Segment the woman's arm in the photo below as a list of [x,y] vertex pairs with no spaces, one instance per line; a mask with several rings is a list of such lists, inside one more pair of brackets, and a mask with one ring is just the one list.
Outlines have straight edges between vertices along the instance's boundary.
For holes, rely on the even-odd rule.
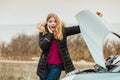
[[78,26],[74,26],[68,27],[65,28],[65,32],[67,36],[79,33],[81,33],[79,25]]
[[41,33],[39,33],[39,45],[42,50],[48,50],[54,37],[55,36],[51,33],[48,33],[44,35]]

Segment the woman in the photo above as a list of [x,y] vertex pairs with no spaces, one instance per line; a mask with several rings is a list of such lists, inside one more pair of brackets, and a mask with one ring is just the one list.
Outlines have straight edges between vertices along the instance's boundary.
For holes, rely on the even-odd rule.
[[48,15],[46,19],[46,22],[42,23],[38,26],[39,34],[39,45],[42,50],[42,54],[40,59],[39,62],[37,70],[37,74],[40,78],[40,80],[59,80],[60,75],[62,70],[65,70],[66,73],[73,71],[75,69],[72,62],[70,57],[69,54],[67,46],[67,36],[69,36],[75,34],[80,33],[80,29],[79,26],[65,27],[64,21],[63,23],[56,14],[52,13],[48,14]]

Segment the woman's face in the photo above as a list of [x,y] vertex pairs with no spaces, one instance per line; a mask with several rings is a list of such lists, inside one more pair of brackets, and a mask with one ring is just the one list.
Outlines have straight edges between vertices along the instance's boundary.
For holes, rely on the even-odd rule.
[[53,17],[52,17],[48,20],[47,25],[52,31],[55,31],[57,23],[56,22],[55,18]]

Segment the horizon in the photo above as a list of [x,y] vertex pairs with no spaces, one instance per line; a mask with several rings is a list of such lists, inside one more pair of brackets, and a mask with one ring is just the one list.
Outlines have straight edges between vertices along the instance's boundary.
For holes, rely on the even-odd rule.
[[[22,25],[24,24],[19,25],[15,24],[17,25],[13,24],[15,25],[0,25],[0,28],[1,32],[0,33],[3,35],[0,36],[0,40],[1,42],[5,42],[9,43],[13,37],[18,36],[20,34],[25,33],[27,35],[33,35],[38,33],[37,26],[37,24],[27,24],[29,25],[26,24]],[[111,31],[115,32],[120,35],[120,28],[119,30],[120,26],[119,28],[120,24],[120,23],[112,23],[109,28],[111,29],[109,30],[113,30]],[[111,38],[114,39],[115,39],[115,37],[110,35],[108,38],[111,36],[110,40]],[[76,25],[74,24],[66,24],[69,25]]]

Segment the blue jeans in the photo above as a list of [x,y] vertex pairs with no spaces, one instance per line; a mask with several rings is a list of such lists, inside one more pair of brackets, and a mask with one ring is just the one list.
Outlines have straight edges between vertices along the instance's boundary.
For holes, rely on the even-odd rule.
[[40,80],[59,80],[62,68],[62,65],[60,64],[48,64],[46,68],[46,70],[44,76],[45,77],[40,77]]

